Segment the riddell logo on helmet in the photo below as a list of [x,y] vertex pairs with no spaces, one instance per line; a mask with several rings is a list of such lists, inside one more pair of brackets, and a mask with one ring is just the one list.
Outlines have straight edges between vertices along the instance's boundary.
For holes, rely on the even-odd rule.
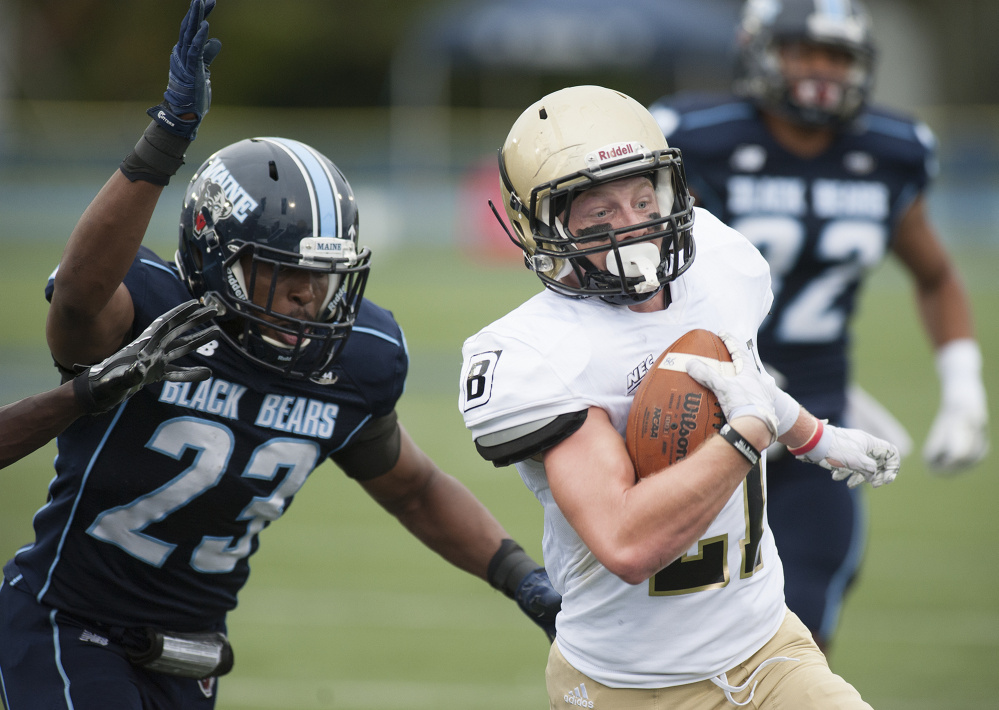
[[227,268],[225,271],[227,281],[235,296],[241,300],[248,300],[246,295],[239,281],[234,274],[231,268]]
[[635,153],[635,148],[631,143],[617,146],[608,150],[603,149],[598,151],[598,158],[602,161],[617,157]]
[[621,143],[609,144],[590,153],[585,157],[587,163],[594,164],[601,164],[632,155],[645,153],[645,147],[641,143],[631,142],[625,142]]

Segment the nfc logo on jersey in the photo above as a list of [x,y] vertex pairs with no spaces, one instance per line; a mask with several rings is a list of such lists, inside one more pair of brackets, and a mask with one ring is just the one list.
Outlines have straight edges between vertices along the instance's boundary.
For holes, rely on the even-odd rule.
[[478,353],[470,359],[466,369],[462,376],[463,389],[462,394],[463,403],[461,408],[465,412],[488,403],[491,396],[494,372],[502,350]]

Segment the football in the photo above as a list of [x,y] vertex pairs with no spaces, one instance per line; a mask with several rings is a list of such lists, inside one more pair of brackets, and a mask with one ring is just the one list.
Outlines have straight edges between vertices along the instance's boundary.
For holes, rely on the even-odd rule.
[[695,329],[680,337],[657,359],[636,390],[629,414],[626,433],[626,445],[638,477],[643,478],[684,459],[713,433],[721,429],[725,421],[721,408],[713,392],[701,385],[686,373],[686,364],[693,358],[700,359],[724,374],[734,374],[731,356],[724,342],[712,332],[702,329]]

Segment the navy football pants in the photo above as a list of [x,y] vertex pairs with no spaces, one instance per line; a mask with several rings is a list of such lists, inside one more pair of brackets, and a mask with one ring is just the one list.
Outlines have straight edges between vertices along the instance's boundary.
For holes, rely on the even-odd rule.
[[215,703],[216,680],[201,681],[149,672],[136,668],[127,660],[124,650],[96,629],[89,629],[36,602],[33,596],[12,586],[5,580],[0,583],[0,695],[7,710],[186,710],[213,710]]
[[828,644],[835,631],[844,597],[859,569],[866,542],[866,512],[860,489],[849,489],[845,483],[832,480],[831,473],[818,465],[802,462],[785,452],[776,460],[768,462],[768,518],[784,568],[786,601],[788,606],[813,633],[820,645]]

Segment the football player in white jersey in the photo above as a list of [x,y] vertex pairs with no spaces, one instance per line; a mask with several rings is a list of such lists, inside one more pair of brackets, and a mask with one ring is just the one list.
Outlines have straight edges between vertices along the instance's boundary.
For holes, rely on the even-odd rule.
[[[778,438],[798,454],[831,470],[834,478],[879,486],[895,478],[900,458],[894,446],[858,430],[824,426],[788,395],[759,367],[754,345],[757,330],[772,302],[769,269],[756,247],[708,213],[692,206],[679,152],[669,147],[651,114],[631,98],[603,87],[583,86],[555,91],[527,109],[514,124],[498,158],[506,211],[528,265],[548,288],[464,343],[459,405],[480,454],[498,466],[513,464],[544,507],[544,558],[552,584],[564,597],[546,673],[551,707],[599,708],[722,707],[753,702],[756,707],[868,708],[855,689],[832,671],[806,629],[784,605],[782,566],[765,518],[765,466],[758,453]],[[623,436],[635,388],[656,357],[678,338],[696,327],[723,334],[739,373],[724,377],[702,363],[691,363],[687,372],[717,394],[729,424],[684,460],[638,482]]]

